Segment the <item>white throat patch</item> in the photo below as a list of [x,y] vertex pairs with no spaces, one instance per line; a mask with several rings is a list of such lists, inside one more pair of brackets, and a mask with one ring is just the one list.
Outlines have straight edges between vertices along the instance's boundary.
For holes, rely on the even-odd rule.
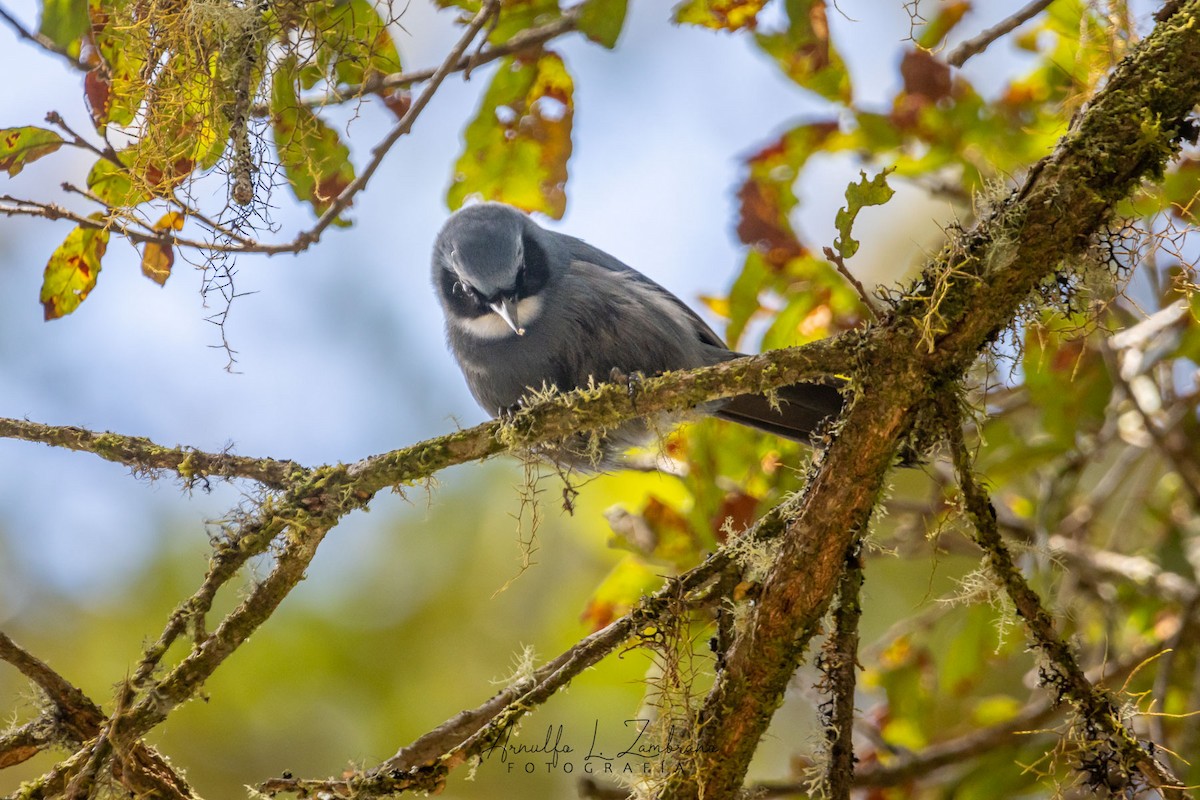
[[[494,340],[508,337],[517,338],[517,334],[513,330],[496,312],[490,312],[474,318],[457,318],[454,323],[470,335],[482,339]],[[525,329],[538,318],[543,303],[539,295],[520,299],[516,307],[518,324]]]

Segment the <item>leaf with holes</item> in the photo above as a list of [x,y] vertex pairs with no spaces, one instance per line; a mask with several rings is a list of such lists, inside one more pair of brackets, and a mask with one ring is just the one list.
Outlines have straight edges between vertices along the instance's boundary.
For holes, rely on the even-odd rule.
[[572,150],[573,83],[560,57],[552,52],[545,52],[535,62],[510,57],[503,60],[485,95],[479,111],[466,130],[464,152],[457,162],[447,201],[451,208],[458,208],[469,196],[501,201],[529,211],[540,211],[559,219],[565,210],[566,197],[567,163]]
[[[46,266],[40,296],[45,320],[56,319],[71,313],[84,301],[95,285],[109,238],[109,231],[80,225],[76,227],[55,251]],[[92,219],[100,219],[99,215],[93,215]]]
[[579,30],[591,40],[609,49],[614,47],[623,27],[627,10],[627,0],[586,0],[581,4],[578,25]]
[[26,164],[56,151],[63,144],[63,140],[56,132],[32,126],[0,129],[0,169],[7,171],[10,176],[18,175]]
[[[142,266],[143,274],[161,286],[165,284],[170,275],[174,260],[174,250],[172,244],[168,241],[153,241],[146,243],[143,251]],[[165,233],[182,230],[185,218],[183,212],[171,211],[162,217],[153,227],[156,232]]]
[[[322,214],[330,205],[355,179],[354,167],[349,158],[349,150],[341,141],[336,131],[299,102],[296,91],[296,63],[293,55],[276,70],[272,80],[271,123],[276,147],[289,184],[298,199],[311,204],[317,214]],[[337,224],[349,224],[339,219]]]
[[757,16],[767,0],[686,0],[675,8],[673,18],[676,23],[694,25],[714,29],[732,31],[747,27],[753,28],[757,22]]
[[894,195],[894,191],[886,182],[887,175],[894,171],[894,168],[887,168],[868,181],[865,172],[860,172],[861,180],[857,183],[851,183],[846,190],[847,206],[838,210],[834,221],[840,235],[834,241],[834,247],[843,258],[851,258],[857,251],[861,243],[851,237],[851,229],[860,210],[865,207],[885,204]]

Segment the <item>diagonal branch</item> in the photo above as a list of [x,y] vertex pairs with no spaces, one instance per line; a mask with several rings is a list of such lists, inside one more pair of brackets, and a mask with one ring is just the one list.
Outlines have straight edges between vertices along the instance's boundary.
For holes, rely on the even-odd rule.
[[463,34],[442,63],[430,77],[423,90],[384,139],[373,148],[371,158],[360,174],[333,200],[312,228],[299,234],[294,241],[298,253],[317,241],[322,234],[352,202],[354,197],[365,187],[393,145],[404,135],[410,131],[417,118],[432,98],[447,75],[454,71],[463,58],[465,53],[480,31],[500,11],[500,0],[484,0],[480,9],[467,26]]
[[945,57],[945,61],[952,66],[960,67],[970,58],[983,52],[995,41],[1011,32],[1049,7],[1054,0],[1034,0],[999,23],[958,45]]
[[1107,774],[1101,777],[1106,783],[1114,780],[1131,781],[1132,775],[1118,776],[1113,770],[1139,771],[1144,780],[1168,798],[1183,798],[1182,783],[1141,743],[1124,722],[1119,705],[1112,695],[1089,681],[1070,646],[1056,631],[1054,621],[1015,564],[1000,534],[995,511],[989,495],[978,481],[959,424],[948,426],[949,445],[965,503],[966,512],[974,527],[976,541],[985,553],[985,560],[994,578],[1005,590],[1025,624],[1029,636],[1048,663],[1038,673],[1042,683],[1075,706],[1089,731],[1095,731],[1099,740],[1095,749],[1102,753],[1109,748],[1120,756],[1119,760],[1105,759]]

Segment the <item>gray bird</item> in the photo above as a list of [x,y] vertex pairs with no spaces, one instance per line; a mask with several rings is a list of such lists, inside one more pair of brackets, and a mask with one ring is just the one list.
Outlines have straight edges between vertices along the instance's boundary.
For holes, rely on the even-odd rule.
[[[451,216],[438,235],[433,251],[432,278],[445,314],[448,343],[477,402],[493,416],[515,407],[531,392],[548,386],[564,391],[607,380],[614,374],[650,376],[670,371],[711,365],[738,357],[696,313],[663,287],[605,252],[576,238],[544,229],[520,211],[497,202],[467,206]],[[795,384],[777,392],[778,410],[762,395],[744,395],[707,405],[702,411],[787,438],[808,441],[822,421],[842,410],[842,398],[836,387],[817,384]],[[584,438],[547,455],[569,466],[596,469],[620,466],[623,451],[650,441],[665,420],[634,420],[606,432],[598,448]]]

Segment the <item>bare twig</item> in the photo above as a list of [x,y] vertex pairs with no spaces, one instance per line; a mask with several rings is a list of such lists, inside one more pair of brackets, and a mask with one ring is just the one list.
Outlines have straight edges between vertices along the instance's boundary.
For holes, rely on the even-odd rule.
[[984,51],[995,41],[1011,32],[1047,8],[1054,0],[1034,0],[1004,20],[974,37],[961,43],[946,56],[945,61],[952,66],[960,67],[970,58]]
[[823,250],[824,254],[828,260],[835,265],[836,270],[845,278],[856,291],[873,319],[877,321],[881,319],[881,315],[873,298],[868,294],[860,281],[849,271],[842,256],[827,245]]

